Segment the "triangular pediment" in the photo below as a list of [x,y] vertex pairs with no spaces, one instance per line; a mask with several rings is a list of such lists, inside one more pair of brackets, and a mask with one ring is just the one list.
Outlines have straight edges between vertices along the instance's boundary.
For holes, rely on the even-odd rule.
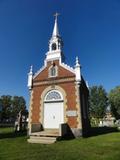
[[[58,75],[55,77],[53,77],[58,79],[64,77],[68,77],[75,76],[75,72],[73,68],[63,63],[59,63],[59,61],[57,61],[55,62],[58,70]],[[50,77],[49,76],[49,70],[52,65],[53,64],[49,62],[49,63],[41,68],[34,74],[33,79],[36,80],[44,80],[45,78],[45,80],[49,78],[52,78]]]

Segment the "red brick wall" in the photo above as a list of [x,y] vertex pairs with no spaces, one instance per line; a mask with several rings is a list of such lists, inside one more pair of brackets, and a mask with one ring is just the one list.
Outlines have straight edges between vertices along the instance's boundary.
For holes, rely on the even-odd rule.
[[34,87],[33,90],[33,96],[32,111],[32,118],[31,116],[32,120],[32,123],[39,123],[40,113],[39,115],[40,111],[40,98],[42,93],[45,88],[46,87],[39,86],[41,87],[38,86],[36,87]]
[[[40,101],[41,95],[44,90],[45,89],[49,86],[51,86],[48,84],[46,85],[34,86],[33,89],[33,96],[32,113],[32,123],[39,123],[40,115]],[[68,82],[64,82],[57,84],[59,86],[64,89],[65,93],[66,91],[67,105],[67,110],[76,110],[76,101],[75,88],[75,84],[74,82],[76,81],[70,81]],[[55,63],[58,67],[58,73],[59,71],[57,79],[64,77],[64,78],[67,77],[65,78],[73,77],[75,80],[75,75],[71,72],[67,70],[60,66],[59,67],[59,62],[57,61],[55,61]],[[37,81],[37,82],[42,81],[44,81],[47,80],[52,78],[48,78],[48,69],[51,65],[51,62],[49,62],[47,67],[34,79],[33,84]],[[76,128],[77,126],[77,118],[75,117],[68,117],[68,123],[70,127]]]
[[[67,82],[69,83],[60,84],[60,86],[64,89],[66,93],[67,103],[67,110],[77,110],[76,107],[76,99],[75,90],[75,86],[74,82]],[[75,117],[67,117],[68,119],[68,123],[71,128],[76,128],[77,126],[77,118]]]

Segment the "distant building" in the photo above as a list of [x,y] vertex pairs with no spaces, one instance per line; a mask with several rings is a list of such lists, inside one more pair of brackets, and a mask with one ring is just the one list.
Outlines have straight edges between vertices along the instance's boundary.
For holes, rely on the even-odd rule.
[[115,125],[115,121],[116,121],[115,117],[113,117],[112,113],[110,108],[112,107],[108,106],[106,110],[106,113],[102,120],[100,121],[99,126],[102,127],[106,126],[107,127],[113,127]]
[[106,113],[105,117],[103,119],[103,126],[106,126],[111,127],[115,125],[115,120],[116,120],[114,116],[113,118],[111,111],[107,110]]
[[[59,33],[57,21],[57,13],[55,17],[55,22],[53,30],[52,36],[49,42],[49,49],[47,53],[46,52],[46,57],[44,61],[44,66],[38,71],[33,75],[32,66],[28,75],[28,85],[30,92],[30,96],[29,119],[28,126],[29,130],[29,134],[31,137],[36,134],[41,136],[43,134],[50,135],[52,132],[54,136],[54,130],[59,136],[70,135],[70,131],[75,137],[81,136],[87,133],[89,128],[88,105],[88,95],[89,93],[88,88],[81,74],[81,68],[78,57],[76,57],[75,67],[71,67],[64,63],[64,55],[62,51],[63,42]],[[28,142],[34,142],[38,143],[31,138]],[[52,130],[53,132],[49,131]]]

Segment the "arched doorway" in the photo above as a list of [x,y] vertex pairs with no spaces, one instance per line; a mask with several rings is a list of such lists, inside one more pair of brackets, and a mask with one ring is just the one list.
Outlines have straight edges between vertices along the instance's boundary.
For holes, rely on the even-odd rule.
[[62,92],[60,92],[57,90],[52,90],[50,91],[46,94],[46,95],[44,99],[44,128],[50,129],[59,128],[59,124],[63,123],[64,121],[64,115],[63,111],[64,113],[63,104],[63,97],[61,93]]

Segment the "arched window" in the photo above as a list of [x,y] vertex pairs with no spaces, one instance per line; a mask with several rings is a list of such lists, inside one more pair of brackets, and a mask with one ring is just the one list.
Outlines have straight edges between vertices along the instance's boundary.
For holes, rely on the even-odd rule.
[[62,95],[59,91],[55,90],[52,90],[48,92],[45,97],[44,101],[48,102],[51,101],[63,101],[63,96]]
[[56,50],[57,46],[56,48],[56,43],[53,43],[52,46],[52,50]]
[[54,65],[51,69],[51,75],[52,77],[56,76],[56,69]]

